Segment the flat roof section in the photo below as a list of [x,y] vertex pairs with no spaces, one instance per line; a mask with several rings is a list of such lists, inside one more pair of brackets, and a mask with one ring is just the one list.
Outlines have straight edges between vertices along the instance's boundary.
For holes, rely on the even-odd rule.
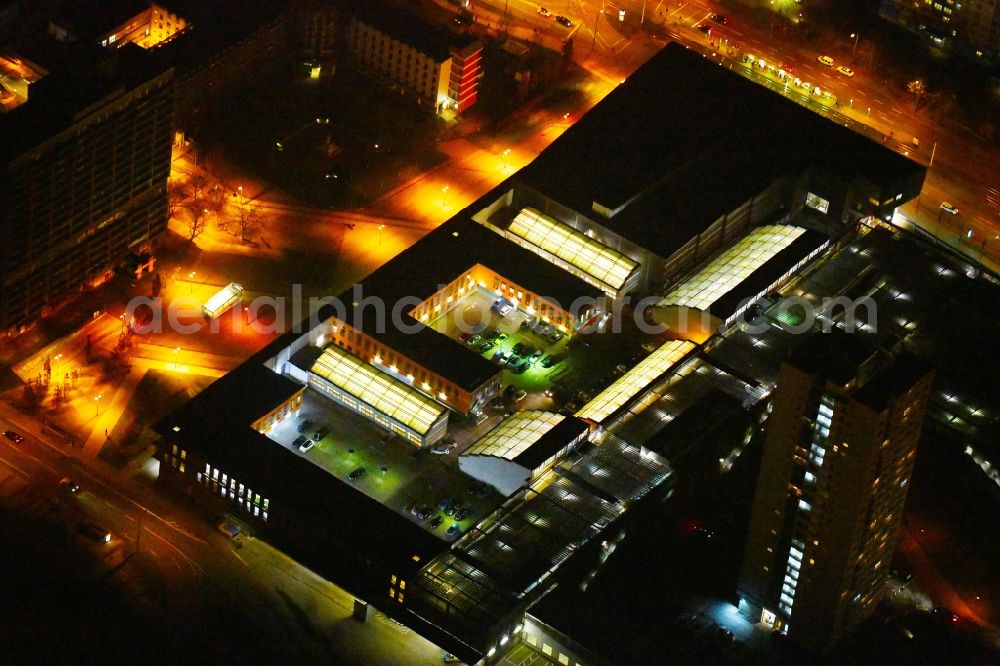
[[327,347],[312,367],[311,372],[325,379],[338,388],[352,395],[422,436],[427,434],[438,420],[447,412],[446,408],[401,381],[382,372],[337,346],[332,345]]
[[526,410],[515,414],[506,419],[498,426],[482,437],[464,452],[462,456],[477,455],[494,456],[512,460],[528,449],[545,434],[564,419],[564,415],[538,410]]
[[829,237],[818,231],[809,229],[800,235],[788,246],[778,252],[755,270],[735,287],[716,300],[710,307],[712,314],[727,320],[747,300],[758,296],[776,282],[795,270],[797,266],[823,250],[830,242]]
[[584,406],[576,415],[581,418],[590,419],[599,423],[622,407],[660,376],[666,372],[697,346],[688,340],[673,340],[661,346],[623,375]]
[[524,208],[515,217],[508,228],[509,232],[519,237],[548,254],[553,255],[575,267],[599,283],[605,291],[612,295],[616,295],[639,266],[634,260],[596,241],[567,225],[532,208]]
[[588,423],[574,416],[568,416],[546,432],[531,446],[514,457],[514,462],[529,470],[535,470],[559,451],[570,443],[581,439],[590,429]]
[[472,37],[452,32],[427,23],[419,16],[405,9],[369,0],[360,0],[351,3],[351,11],[358,20],[376,29],[401,43],[408,45],[440,62],[450,57],[451,48],[462,49],[477,40]]
[[[659,302],[658,306],[679,306],[708,310],[726,294],[736,289],[756,271],[765,266],[770,260],[789,247],[807,231],[803,228],[789,225],[768,225],[756,228],[732,246],[725,250],[703,268],[686,280]],[[817,233],[810,238],[822,235]],[[797,260],[787,267],[794,266]],[[775,275],[774,280],[781,276]]]
[[[563,307],[568,307],[578,297],[601,298],[602,291],[468,218],[471,212],[467,209],[428,234],[365,278],[360,285],[362,297],[380,299],[388,314],[397,303],[413,303],[401,310],[399,318],[408,330],[404,330],[390,322],[379,322],[377,308],[359,306],[347,314],[349,324],[404,355],[416,363],[470,391],[479,387],[499,372],[498,366],[471,349],[419,322],[407,313],[418,303],[422,302],[477,264],[484,265],[516,283]],[[349,310],[358,295],[351,289],[341,294],[340,299]],[[332,308],[323,312],[335,313]]]
[[[887,187],[925,172],[924,167],[753,82],[675,43],[669,43],[512,179],[550,199],[601,222],[611,230],[664,258],[670,256],[713,222],[755,196],[780,177],[818,169],[850,182],[860,178]],[[613,214],[606,220],[592,210],[595,201]]]

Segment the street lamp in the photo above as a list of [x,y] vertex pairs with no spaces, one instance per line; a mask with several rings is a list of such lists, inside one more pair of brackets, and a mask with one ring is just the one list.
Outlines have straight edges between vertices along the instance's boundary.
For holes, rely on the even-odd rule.
[[175,371],[177,368],[177,359],[180,349],[179,347],[175,347],[172,351],[174,355],[174,361],[173,363]]
[[101,400],[102,396],[100,393],[99,395],[95,396],[94,401],[95,399],[95,417],[99,415],[99,401]]
[[852,52],[852,56],[856,55],[856,51],[860,34],[861,33],[851,33],[850,36],[854,40]]
[[378,239],[378,243],[379,247],[381,246],[382,242],[382,232],[384,228],[385,224],[379,224],[378,227],[379,234]]
[[196,274],[196,272],[192,270],[189,274],[189,294],[190,296],[193,292],[193,281]]

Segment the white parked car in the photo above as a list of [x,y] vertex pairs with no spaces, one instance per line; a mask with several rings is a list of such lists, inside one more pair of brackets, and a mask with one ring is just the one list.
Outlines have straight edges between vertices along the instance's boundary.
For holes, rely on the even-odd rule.
[[960,210],[949,202],[942,202],[940,205],[940,209],[953,215],[958,215]]

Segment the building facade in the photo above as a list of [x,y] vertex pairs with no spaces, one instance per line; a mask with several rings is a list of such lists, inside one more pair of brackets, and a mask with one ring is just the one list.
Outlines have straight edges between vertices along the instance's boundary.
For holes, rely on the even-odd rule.
[[797,358],[782,365],[774,393],[738,592],[740,610],[755,622],[766,622],[811,650],[824,651],[871,614],[882,595],[891,564],[932,379],[925,364],[905,354],[878,368],[881,358],[876,351],[864,357],[846,358],[828,338],[841,335],[818,335]]
[[417,98],[419,103],[439,113],[444,111],[463,112],[476,102],[479,82],[482,77],[482,44],[477,40],[444,31],[424,23],[420,18],[405,12],[397,15],[397,11],[359,5],[348,22],[346,39],[346,49],[355,64],[363,71],[401,86]]
[[76,92],[72,72],[63,77],[54,73],[32,86],[32,99],[0,120],[0,129],[11,138],[1,149],[0,160],[5,186],[0,193],[0,235],[5,239],[0,250],[0,329],[13,329],[32,321],[50,304],[108,273],[129,253],[143,246],[166,228],[167,214],[166,182],[169,171],[173,113],[173,70],[148,69],[143,75],[133,75],[144,68],[144,54],[133,46],[105,54],[104,66],[111,76],[90,81],[93,89],[105,92],[74,114],[68,112],[45,126],[45,131],[19,131],[19,126],[35,127],[33,114],[50,112],[52,105],[78,106],[80,101],[60,98],[66,87]]
[[1000,4],[995,0],[882,0],[879,7],[879,13],[882,18],[923,36],[936,46],[952,48],[971,57],[995,63],[1000,55]]

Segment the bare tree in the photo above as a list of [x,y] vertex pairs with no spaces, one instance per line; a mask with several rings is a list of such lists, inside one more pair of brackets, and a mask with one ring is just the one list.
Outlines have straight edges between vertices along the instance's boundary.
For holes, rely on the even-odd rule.
[[168,218],[174,217],[180,209],[186,197],[182,184],[170,177],[167,184],[168,206]]
[[214,214],[217,226],[224,227],[223,220],[223,212],[226,202],[225,191],[221,186],[217,185],[207,190],[204,202],[204,209]]
[[921,103],[927,96],[928,92],[923,81],[918,79],[907,83],[907,90],[915,96],[915,108],[919,109]]
[[187,222],[188,228],[188,238],[191,242],[204,232],[207,224],[207,196],[209,192],[207,178],[201,174],[193,174],[189,180],[190,195],[187,205],[191,216]]
[[188,233],[188,240],[193,241],[204,232],[207,224],[207,209],[203,208],[198,208],[191,206],[189,211],[190,215],[186,222]]
[[250,241],[251,233],[262,226],[262,221],[259,204],[242,200],[238,203],[236,220],[239,227],[241,241],[246,242]]

